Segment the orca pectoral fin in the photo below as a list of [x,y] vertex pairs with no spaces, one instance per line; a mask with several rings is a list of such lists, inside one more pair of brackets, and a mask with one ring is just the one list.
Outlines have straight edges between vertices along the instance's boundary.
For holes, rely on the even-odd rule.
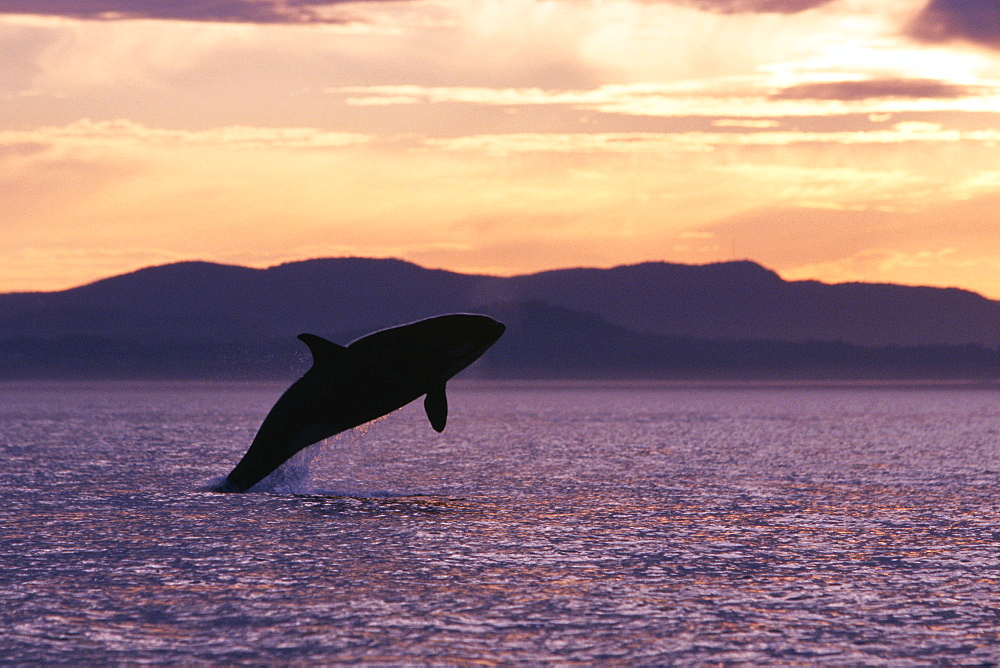
[[432,427],[439,433],[444,430],[447,422],[448,407],[445,387],[445,383],[441,383],[440,385],[433,388],[427,393],[424,402],[424,407]]

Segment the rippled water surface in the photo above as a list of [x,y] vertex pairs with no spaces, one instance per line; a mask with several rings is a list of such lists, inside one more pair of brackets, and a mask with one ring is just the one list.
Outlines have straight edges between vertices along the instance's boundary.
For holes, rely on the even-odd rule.
[[416,404],[361,431],[334,438],[291,463],[267,493],[217,494],[201,490],[238,461],[281,385],[0,385],[0,660],[24,664],[365,662],[374,664],[613,663],[619,664],[988,663],[1000,661],[1000,391],[987,388],[475,386],[453,389],[448,430],[436,435]]

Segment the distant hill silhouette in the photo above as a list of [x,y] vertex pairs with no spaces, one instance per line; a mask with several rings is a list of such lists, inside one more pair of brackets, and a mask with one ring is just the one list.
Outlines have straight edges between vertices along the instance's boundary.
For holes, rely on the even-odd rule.
[[0,294],[0,377],[286,377],[304,369],[309,357],[294,335],[308,330],[344,344],[372,330],[447,312],[474,311],[491,313],[510,325],[507,335],[467,373],[494,376],[543,377],[1000,377],[1000,303],[963,290],[856,283],[832,285],[811,281],[789,282],[753,262],[688,265],[650,263],[605,269],[568,269],[507,278],[431,270],[398,260],[341,258],[295,262],[262,270],[194,261],[148,268],[60,292]]
[[965,290],[862,283],[826,284],[815,281],[784,281],[775,273],[750,261],[697,265],[650,263],[606,269],[566,269],[513,278],[519,297],[527,297],[565,308],[599,315],[608,322],[641,332],[711,338],[836,341],[864,345],[911,345],[976,343],[994,347],[1000,344],[1000,303]]

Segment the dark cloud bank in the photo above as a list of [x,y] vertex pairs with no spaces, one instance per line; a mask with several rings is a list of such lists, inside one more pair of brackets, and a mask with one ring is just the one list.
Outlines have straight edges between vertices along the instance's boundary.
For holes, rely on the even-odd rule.
[[[912,37],[928,42],[946,42],[956,40],[967,41],[995,49],[1000,49],[1000,0],[930,0],[926,6],[911,25],[905,28],[905,32]],[[770,13],[793,14],[829,4],[834,0],[665,0],[671,2],[692,6],[702,10],[726,14],[749,13]]]
[[[351,1],[347,0],[10,0],[0,4],[0,13],[50,15],[96,20],[151,19],[261,23],[310,23],[331,22],[320,10]],[[833,0],[665,0],[671,2],[692,6],[702,10],[728,14],[743,13],[795,13],[826,4]]]
[[47,15],[96,20],[150,19],[220,22],[269,23],[309,23],[330,22],[330,18],[324,18],[317,10],[323,7],[330,7],[344,1],[268,0],[7,0],[0,5],[0,13]]
[[[912,37],[928,42],[946,42],[956,40],[967,41],[995,49],[1000,49],[1000,0],[930,0],[913,24],[905,28],[905,32]],[[834,0],[665,0],[694,7],[703,10],[726,14],[747,13],[770,13],[793,14],[829,4]]]
[[[18,13],[42,15],[54,15],[93,20],[153,19],[263,23],[314,23],[331,21],[318,10],[351,1],[347,0],[11,0],[0,4],[0,13]],[[834,0],[658,0],[695,7],[701,10],[725,14],[750,13],[773,13],[792,14],[828,4]]]
[[954,40],[965,40],[1000,50],[1000,0],[932,0],[919,16],[911,28],[911,34],[917,38],[932,42],[942,42]]
[[[0,6],[0,14],[23,14],[50,15],[95,20],[150,19],[258,23],[327,23],[336,21],[323,11],[351,0],[6,0]],[[930,42],[964,40],[1000,50],[1000,0],[931,0],[907,31],[913,37]],[[834,0],[664,0],[722,14],[753,13],[770,13],[793,14],[828,4]]]

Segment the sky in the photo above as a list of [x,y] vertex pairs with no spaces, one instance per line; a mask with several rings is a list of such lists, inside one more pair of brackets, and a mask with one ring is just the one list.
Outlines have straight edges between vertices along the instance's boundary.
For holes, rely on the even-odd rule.
[[357,2],[280,0],[2,0],[0,9],[0,292],[62,289],[145,266],[195,259],[262,267],[311,257],[395,257],[454,271],[508,275],[572,266],[603,267],[649,261],[699,263],[751,258],[789,279],[884,282],[963,287],[1000,300],[1000,3],[994,0],[416,0]]

